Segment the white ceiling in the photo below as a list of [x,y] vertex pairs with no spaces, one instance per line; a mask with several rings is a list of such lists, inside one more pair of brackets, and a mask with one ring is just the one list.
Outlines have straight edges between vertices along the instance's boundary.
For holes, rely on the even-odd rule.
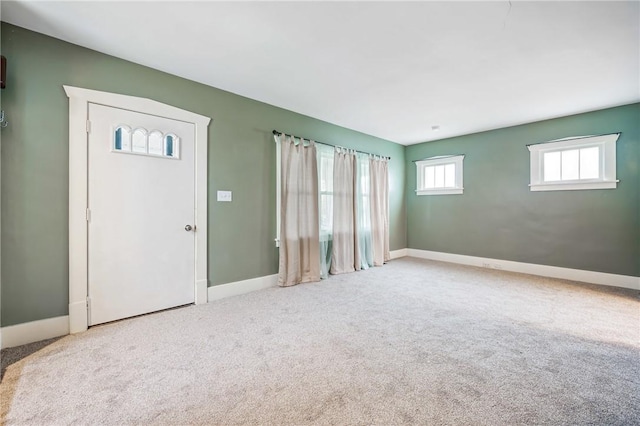
[[[271,2],[103,2],[2,1],[1,17],[4,21],[124,59],[401,144],[410,144],[557,117],[640,101],[640,3],[636,1],[616,2]],[[440,132],[433,132],[431,126],[440,126]]]

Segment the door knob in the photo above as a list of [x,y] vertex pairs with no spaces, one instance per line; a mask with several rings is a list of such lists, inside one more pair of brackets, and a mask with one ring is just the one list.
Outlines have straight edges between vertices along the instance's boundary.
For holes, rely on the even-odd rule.
[[184,229],[186,230],[184,231],[190,232],[188,231],[192,231],[193,227],[190,225],[186,225]]

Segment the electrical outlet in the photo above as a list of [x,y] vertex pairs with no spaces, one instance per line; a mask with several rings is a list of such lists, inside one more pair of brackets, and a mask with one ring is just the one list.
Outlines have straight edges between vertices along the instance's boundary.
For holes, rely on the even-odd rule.
[[491,264],[489,263],[484,263],[483,262],[482,267],[487,268],[491,268]]
[[502,268],[501,265],[497,264],[493,264],[493,268],[499,270],[503,269]]

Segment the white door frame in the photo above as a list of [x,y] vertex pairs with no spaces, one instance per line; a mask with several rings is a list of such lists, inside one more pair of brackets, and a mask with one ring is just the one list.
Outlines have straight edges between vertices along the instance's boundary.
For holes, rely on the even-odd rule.
[[87,298],[88,294],[88,234],[87,230],[88,186],[88,153],[89,103],[93,103],[188,122],[195,125],[195,251],[195,304],[206,304],[208,283],[207,268],[207,172],[208,127],[211,118],[148,99],[63,85],[64,89],[69,99],[69,325],[70,333],[77,333],[87,330],[88,326]]

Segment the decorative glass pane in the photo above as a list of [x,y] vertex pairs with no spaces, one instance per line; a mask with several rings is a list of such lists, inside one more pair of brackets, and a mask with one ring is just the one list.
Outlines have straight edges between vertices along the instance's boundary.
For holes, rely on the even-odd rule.
[[138,154],[142,154],[157,157],[179,158],[179,137],[174,134],[164,134],[158,130],[154,130],[149,133],[145,128],[137,128],[132,132],[130,127],[123,125],[119,125],[115,130],[113,136],[113,150],[120,152],[128,152]]
[[580,179],[595,179],[599,178],[599,147],[593,147],[580,149]]
[[148,153],[154,155],[163,155],[163,136],[161,132],[157,131],[154,131],[149,134],[148,141]]
[[548,152],[544,153],[543,161],[544,175],[544,182],[559,181],[561,177],[561,151],[555,152]]
[[165,152],[164,156],[170,157],[179,158],[179,138],[174,135],[169,134],[165,136],[165,147],[164,145]]
[[125,126],[119,126],[116,130],[114,134],[114,144],[113,149],[121,151],[129,151],[131,146],[131,134],[129,129]]
[[561,176],[561,180],[575,180],[579,179],[579,150],[566,150],[561,152],[562,157]]
[[122,150],[125,151],[130,151],[131,149],[131,137],[132,137],[130,129],[126,127],[120,129],[122,129]]
[[435,187],[435,167],[431,166],[427,166],[429,167],[425,167],[424,174],[425,172],[425,184],[424,188],[431,189]]
[[114,148],[117,150],[121,150],[122,148],[122,139],[121,141],[122,134],[122,130],[121,128],[117,128],[115,134],[115,139]]
[[147,153],[147,137],[146,132],[142,129],[136,129],[133,134],[132,141],[132,152],[141,153]]
[[444,166],[445,170],[445,174],[444,185],[446,187],[451,188],[455,187],[455,165],[456,164],[452,163],[451,164],[447,164]]

